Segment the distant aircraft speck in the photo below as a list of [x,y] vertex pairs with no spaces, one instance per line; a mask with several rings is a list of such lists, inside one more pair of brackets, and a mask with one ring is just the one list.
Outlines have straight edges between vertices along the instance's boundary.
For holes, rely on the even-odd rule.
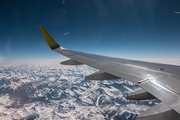
[[180,14],[180,12],[175,12],[176,14]]
[[70,32],[70,31],[63,34],[64,36],[70,34],[68,33],[72,33]]

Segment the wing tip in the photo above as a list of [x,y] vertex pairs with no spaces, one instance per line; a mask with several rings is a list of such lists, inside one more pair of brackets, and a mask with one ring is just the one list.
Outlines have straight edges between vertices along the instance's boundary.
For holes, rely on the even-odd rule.
[[59,48],[60,46],[51,36],[45,29],[43,26],[40,25],[38,26],[45,39],[49,46],[52,50]]

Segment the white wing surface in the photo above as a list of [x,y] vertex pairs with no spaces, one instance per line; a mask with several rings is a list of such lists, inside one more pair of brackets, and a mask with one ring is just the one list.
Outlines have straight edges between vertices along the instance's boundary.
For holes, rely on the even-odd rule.
[[143,88],[126,97],[128,98],[126,99],[139,100],[152,99],[156,98],[163,102],[152,107],[140,115],[135,119],[140,120],[180,120],[180,66],[170,65],[155,63],[145,62],[133,60],[117,58],[110,57],[92,54],[75,51],[62,48],[48,33],[41,25],[39,27],[49,46],[53,50],[58,53],[59,53],[71,59],[60,63],[66,65],[78,65],[85,64],[95,68],[99,70],[99,71],[90,75],[85,77],[85,79],[96,80],[107,80],[111,79],[122,78],[138,84]]

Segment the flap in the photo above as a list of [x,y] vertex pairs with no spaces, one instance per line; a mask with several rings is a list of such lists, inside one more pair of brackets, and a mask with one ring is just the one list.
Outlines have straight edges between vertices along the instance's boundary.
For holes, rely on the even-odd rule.
[[[152,80],[148,80],[150,81],[146,81],[138,85],[140,85],[144,89],[153,95],[160,100],[165,104],[178,113],[180,113],[180,108],[179,110],[180,102],[179,104],[180,96],[176,93],[174,92],[169,89],[168,89],[157,82]],[[178,107],[175,107],[176,106]]]
[[161,104],[158,104],[150,108],[136,118],[136,120],[179,120],[180,116],[179,114],[167,106],[163,103],[159,103]]

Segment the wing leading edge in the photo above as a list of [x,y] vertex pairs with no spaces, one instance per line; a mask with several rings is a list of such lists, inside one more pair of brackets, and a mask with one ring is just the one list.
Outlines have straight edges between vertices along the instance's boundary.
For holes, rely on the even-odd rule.
[[179,120],[180,118],[180,87],[179,89],[180,83],[180,78],[179,74],[180,68],[179,66],[168,65],[155,63],[151,63],[139,61],[125,59],[115,58],[92,54],[69,50],[62,48],[49,34],[41,25],[39,27],[50,48],[56,52],[61,54],[69,58],[69,60],[62,62],[62,64],[69,65],[76,65],[85,64],[95,68],[99,70],[99,71],[84,78],[88,79],[99,80],[110,79],[123,78],[132,82],[137,83],[142,87],[141,92],[137,92],[132,95],[130,95],[129,99],[133,98],[138,100],[150,98],[157,98],[162,101],[163,105],[160,104],[151,108],[145,112],[136,119],[141,120],[148,120],[153,118],[155,120],[164,120],[164,118],[168,118],[165,120]]

